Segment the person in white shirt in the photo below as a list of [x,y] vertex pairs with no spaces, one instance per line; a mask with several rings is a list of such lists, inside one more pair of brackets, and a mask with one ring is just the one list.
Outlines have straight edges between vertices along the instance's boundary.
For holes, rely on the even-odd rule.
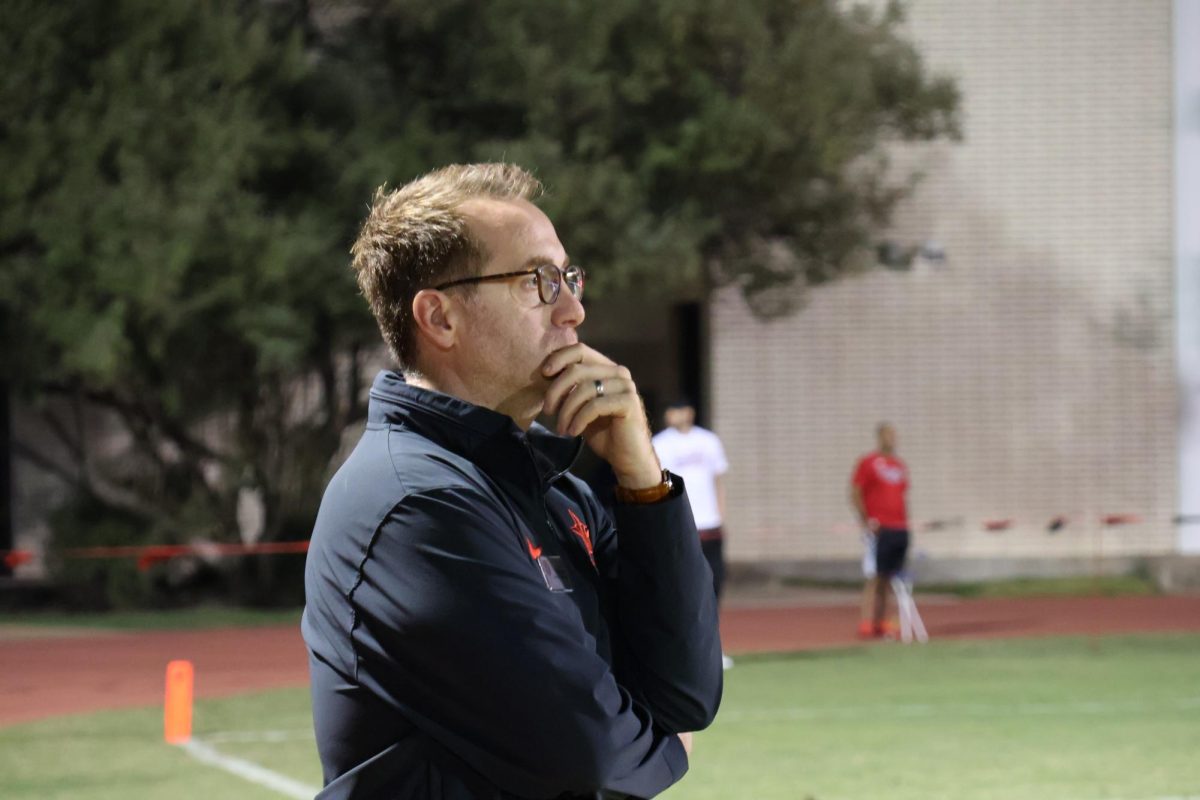
[[[711,568],[716,598],[720,601],[726,572],[723,551],[723,525],[726,507],[725,475],[729,467],[721,441],[716,434],[695,424],[695,409],[689,400],[681,399],[671,403],[663,414],[667,427],[653,437],[652,442],[662,466],[683,478],[700,538],[702,551]],[[726,668],[732,665],[732,660],[723,656]]]

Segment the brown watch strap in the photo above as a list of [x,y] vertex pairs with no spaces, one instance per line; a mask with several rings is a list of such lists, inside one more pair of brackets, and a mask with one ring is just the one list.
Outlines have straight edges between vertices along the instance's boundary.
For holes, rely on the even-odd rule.
[[618,502],[629,504],[646,504],[658,502],[668,496],[673,488],[673,481],[670,473],[665,468],[662,472],[662,482],[657,485],[642,489],[631,489],[617,485],[614,489],[615,497]]

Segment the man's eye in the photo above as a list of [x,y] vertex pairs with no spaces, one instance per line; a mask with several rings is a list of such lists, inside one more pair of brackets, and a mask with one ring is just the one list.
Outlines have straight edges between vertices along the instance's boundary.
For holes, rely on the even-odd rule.
[[528,289],[537,289],[538,284],[536,275],[532,275],[532,274],[523,278],[521,285],[522,287]]

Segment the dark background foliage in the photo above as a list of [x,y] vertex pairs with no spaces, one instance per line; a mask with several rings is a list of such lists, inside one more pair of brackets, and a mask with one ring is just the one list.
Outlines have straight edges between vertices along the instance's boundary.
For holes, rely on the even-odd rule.
[[[737,285],[758,314],[791,312],[798,291],[863,267],[871,239],[914,178],[889,169],[884,150],[892,142],[958,136],[954,83],[927,73],[915,48],[899,34],[900,7],[873,14],[826,0],[609,0],[466,0],[378,2],[87,0],[65,4],[12,0],[0,25],[0,323],[0,376],[16,400],[37,412],[39,430],[13,432],[15,454],[70,483],[75,499],[57,515],[60,544],[237,539],[237,504],[248,490],[262,502],[264,540],[305,537],[342,431],[361,416],[359,367],[378,336],[347,268],[347,250],[374,186],[399,183],[449,161],[505,159],[531,168],[549,187],[543,204],[576,262],[588,265],[592,292],[638,290],[699,296],[719,285]],[[264,560],[239,579],[271,588]]]

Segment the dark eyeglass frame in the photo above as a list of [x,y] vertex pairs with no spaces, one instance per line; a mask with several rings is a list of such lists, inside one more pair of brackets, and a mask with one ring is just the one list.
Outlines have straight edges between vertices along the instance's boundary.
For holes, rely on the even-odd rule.
[[[432,287],[436,290],[440,291],[460,285],[507,280],[517,277],[534,275],[537,282],[539,298],[543,304],[552,305],[557,301],[564,283],[568,286],[569,293],[576,299],[581,299],[586,278],[586,270],[576,265],[569,265],[564,268],[547,262],[531,269],[490,275],[476,276],[449,281]],[[554,270],[555,278],[549,278],[542,270]],[[571,287],[578,286],[577,292]]]

